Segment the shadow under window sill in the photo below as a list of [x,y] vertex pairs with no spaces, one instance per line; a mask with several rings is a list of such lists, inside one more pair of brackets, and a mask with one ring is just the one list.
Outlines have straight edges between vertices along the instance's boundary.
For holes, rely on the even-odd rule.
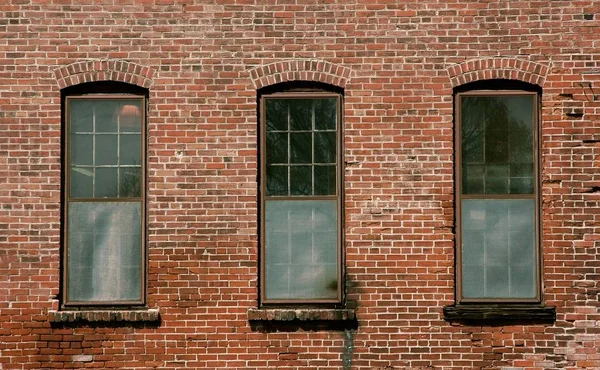
[[491,324],[497,323],[501,325],[508,322],[513,323],[553,323],[556,319],[556,308],[539,304],[457,304],[443,307],[444,320],[455,322],[468,322]]

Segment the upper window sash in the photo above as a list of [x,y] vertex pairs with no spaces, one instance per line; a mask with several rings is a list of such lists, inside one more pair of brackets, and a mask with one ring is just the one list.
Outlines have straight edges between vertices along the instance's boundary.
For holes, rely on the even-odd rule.
[[129,95],[87,95],[87,96],[66,97],[67,142],[66,157],[67,168],[66,175],[66,197],[71,201],[81,201],[95,199],[142,199],[143,195],[145,172],[144,164],[145,160],[145,98]]
[[261,97],[261,115],[262,119],[261,148],[265,148],[261,159],[261,189],[264,197],[313,198],[336,199],[341,192],[340,169],[341,148],[340,121],[340,98],[339,94],[323,93],[279,93]]

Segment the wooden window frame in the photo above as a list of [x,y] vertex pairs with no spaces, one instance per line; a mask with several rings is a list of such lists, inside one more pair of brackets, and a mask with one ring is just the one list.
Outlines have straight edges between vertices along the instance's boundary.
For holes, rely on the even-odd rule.
[[[538,304],[542,302],[542,283],[541,240],[540,229],[541,231],[540,176],[540,108],[541,96],[540,92],[527,89],[509,89],[496,90],[484,89],[465,90],[455,94],[455,137],[456,159],[455,163],[456,239],[456,298],[457,304],[499,304],[503,303],[512,304]],[[462,199],[534,199],[534,250],[535,254],[534,265],[536,269],[535,281],[535,297],[531,298],[464,298],[462,287],[463,277],[462,266]],[[533,96],[532,112],[533,116],[533,154],[534,166],[533,194],[498,194],[476,195],[462,195],[462,144],[461,139],[462,131],[461,98],[467,96],[490,96],[494,97],[503,96]]]
[[[260,203],[260,268],[259,274],[260,288],[259,301],[262,306],[284,306],[331,305],[338,306],[343,303],[344,279],[344,258],[343,247],[344,243],[343,226],[343,178],[343,119],[342,115],[343,97],[341,93],[310,89],[303,89],[299,91],[277,92],[261,95],[259,99],[259,112],[260,133],[259,137],[260,159],[259,183]],[[337,204],[336,208],[337,216],[336,225],[337,231],[337,270],[336,274],[338,281],[336,299],[266,299],[266,292],[266,210],[266,202],[271,199],[280,200],[310,201],[315,200],[336,200]],[[337,147],[336,160],[336,195],[322,195],[272,196],[266,196],[266,186],[267,182],[266,173],[267,156],[266,137],[266,99],[311,99],[313,98],[336,98],[336,143]]]
[[[64,142],[63,179],[63,231],[62,235],[64,250],[62,258],[63,270],[62,268],[63,293],[62,306],[66,308],[75,308],[79,307],[90,309],[97,307],[103,308],[114,307],[125,307],[144,306],[146,302],[147,258],[147,245],[146,241],[147,235],[146,193],[147,189],[146,172],[147,160],[146,149],[147,125],[146,118],[147,96],[136,93],[103,93],[79,94],[75,93],[64,96],[64,133],[63,138]],[[68,259],[69,249],[69,221],[68,212],[70,203],[79,202],[104,203],[133,202],[140,203],[140,228],[141,232],[140,241],[140,300],[73,301],[69,299],[69,263]],[[139,100],[141,105],[141,130],[140,135],[141,145],[141,179],[140,183],[141,189],[140,197],[114,197],[98,198],[92,197],[70,198],[70,127],[71,123],[70,110],[70,102],[74,100],[121,100],[119,99],[134,100]]]

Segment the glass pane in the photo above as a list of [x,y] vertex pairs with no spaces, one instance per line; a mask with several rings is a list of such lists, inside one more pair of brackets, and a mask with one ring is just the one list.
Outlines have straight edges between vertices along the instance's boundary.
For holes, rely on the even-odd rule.
[[69,109],[70,107],[69,117],[70,133],[80,132],[93,132],[93,102],[88,99],[82,100],[75,99],[71,99],[69,102]]
[[484,267],[475,265],[474,266],[466,265],[462,267],[462,286],[463,296],[466,298],[485,298],[485,292],[484,285],[485,281],[484,276]]
[[[480,163],[484,162],[484,125],[479,124],[474,127],[465,127],[463,124],[462,139],[462,161],[465,163]],[[474,125],[476,122],[465,122],[468,124]]]
[[110,167],[108,168],[96,168],[95,189],[95,197],[101,198],[104,197],[118,197],[118,172],[116,167]]
[[266,109],[266,128],[267,132],[272,131],[288,131],[288,99],[265,99]]
[[288,190],[288,166],[267,166],[267,175],[266,173],[267,184],[266,195],[270,196],[283,195],[289,195]]
[[536,295],[535,288],[536,274],[536,270],[528,266],[511,266],[511,272],[510,277],[513,282],[519,282],[511,285],[512,289],[512,296],[518,298],[524,298],[533,297]]
[[337,193],[336,184],[336,166],[314,166],[314,173],[315,177],[314,182],[315,195],[334,195]]
[[510,202],[508,212],[510,217],[507,229],[510,242],[510,262],[512,265],[533,266],[535,262],[535,249],[531,247],[535,244],[535,202],[532,200],[515,200]]
[[331,264],[335,267],[337,263],[337,249],[327,248],[326,246],[335,244],[337,239],[337,234],[331,230],[327,230],[329,231],[317,232],[314,233],[314,240],[318,246],[313,251],[313,260],[316,262],[321,262],[327,264]]
[[291,289],[290,288],[290,265],[288,264],[283,265],[279,264],[273,264],[266,269],[266,282],[267,288],[266,297],[269,299],[283,299],[290,298]]
[[142,152],[141,143],[141,135],[137,134],[128,134],[126,135],[120,135],[120,139],[119,146],[120,144],[119,155],[119,164],[124,165],[141,165],[141,156]]
[[511,163],[510,166],[510,173],[511,177],[533,177],[534,172],[533,171],[533,163],[529,162],[530,163]]
[[463,251],[462,260],[463,266],[482,266],[485,264],[484,243],[484,232],[476,230],[469,230],[467,225],[465,225],[465,230],[463,234]]
[[120,132],[133,132],[140,133],[142,125],[142,109],[140,100],[120,100],[119,117],[120,128]]
[[290,109],[290,131],[309,131],[313,129],[312,123],[313,115],[313,103],[314,99],[289,99]]
[[314,146],[314,159],[315,163],[336,163],[336,132],[315,132],[314,136],[315,140]]
[[509,169],[507,165],[488,165],[485,180],[485,186],[486,194],[508,194],[509,184]]
[[108,301],[141,300],[141,272],[142,256],[141,203],[112,203],[108,202],[98,203],[77,202],[69,204],[68,215],[68,295],[69,301],[94,301],[103,302]]
[[69,191],[69,197],[74,198],[93,197],[93,167],[71,167],[70,175],[69,180],[70,184]]
[[507,224],[505,223],[499,225],[496,223],[495,227],[489,227],[487,232],[485,234],[484,241],[486,248],[485,252],[486,252],[485,261],[488,266],[508,266],[509,250],[509,239],[507,231]]
[[273,132],[267,133],[266,140],[266,157],[267,165],[272,164],[288,164],[288,134],[285,132]]
[[502,266],[486,266],[485,287],[485,292],[493,292],[493,297],[511,297],[510,291],[509,270],[509,266],[506,265]]
[[520,95],[516,96],[507,96],[503,98],[507,106],[511,116],[511,120],[518,128],[532,132],[534,129],[534,106],[535,100],[533,95]]
[[485,177],[485,165],[464,165],[462,173],[463,183],[462,194],[483,194],[485,187],[484,183]]
[[508,131],[505,130],[491,129],[489,127],[486,129],[485,146],[485,159],[486,163],[507,163],[509,158],[508,143]]
[[510,163],[533,163],[533,131],[520,129],[517,129],[510,132]]
[[[523,274],[524,268],[530,271],[536,277],[535,250],[535,201],[531,199],[501,199],[497,200],[485,199],[467,199],[462,201],[461,221],[462,225],[462,259],[463,297],[468,298],[535,298],[535,280],[521,281],[516,274]],[[529,292],[529,296],[522,296],[523,292]],[[481,279],[481,284],[476,282]],[[525,283],[525,287],[520,286]]]
[[289,230],[282,230],[278,231],[274,228],[268,233],[268,237],[267,244],[270,246],[268,250],[269,260],[273,265],[278,264],[286,264],[286,265],[291,263],[290,257],[291,253],[290,234]]
[[118,164],[118,150],[117,146],[118,142],[118,135],[96,135],[95,157],[95,163],[97,166],[106,165],[114,165]]
[[312,225],[303,225],[291,231],[290,243],[291,245],[291,259],[295,264],[308,265],[313,262],[313,251],[312,249],[314,244],[313,237],[313,229]]
[[485,98],[473,96],[463,96],[461,99],[461,143],[463,162],[477,162],[484,161],[483,155],[485,130],[489,108],[489,103]]
[[337,276],[338,272],[337,259],[338,248],[337,235],[337,202],[332,200],[296,201],[276,201],[268,200],[265,205],[266,218],[265,222],[266,238],[266,299],[273,299],[291,298],[296,299],[325,299],[337,297]]
[[337,289],[338,283],[335,265],[322,264],[318,265],[292,265],[290,271],[292,278],[290,281],[290,298],[299,299],[335,299],[337,296]]
[[511,194],[530,194],[534,193],[533,182],[534,171],[533,170],[533,163],[510,163],[510,190]]
[[69,149],[70,153],[70,161],[71,165],[93,165],[93,142],[94,136],[91,134],[71,134],[70,137],[70,145]]
[[118,130],[118,117],[120,101],[118,100],[99,99],[95,101],[95,116],[96,120],[95,131],[98,132],[109,132],[116,133]]
[[337,116],[337,98],[325,98],[321,99],[314,99],[315,111],[315,130],[336,130]]
[[141,197],[142,186],[141,167],[120,167],[119,170],[119,197]]
[[290,195],[312,195],[312,166],[290,166]]
[[312,163],[312,133],[290,133],[290,163]]
[[530,194],[534,193],[534,181],[532,177],[526,178],[510,178],[510,194]]

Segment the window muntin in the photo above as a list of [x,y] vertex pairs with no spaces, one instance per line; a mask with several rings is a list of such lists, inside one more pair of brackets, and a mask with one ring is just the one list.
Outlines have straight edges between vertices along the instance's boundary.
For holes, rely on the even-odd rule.
[[341,252],[340,151],[340,98],[338,94],[318,93],[282,93],[265,96],[261,99],[262,117],[262,128],[261,145],[263,149],[261,179],[262,189],[261,227],[262,233],[261,297],[263,303],[337,303],[341,301]]
[[459,300],[463,302],[478,301],[540,301],[539,270],[538,202],[537,93],[522,91],[471,91],[457,94],[457,145],[459,149],[457,166],[458,230],[457,240],[460,246],[458,256]]
[[144,215],[145,127],[144,123],[145,99],[141,97],[111,94],[105,95],[70,96],[65,98],[66,116],[66,166],[65,215],[66,219],[65,236],[66,247],[65,260],[65,305],[142,304],[144,299],[144,240],[145,236]]

